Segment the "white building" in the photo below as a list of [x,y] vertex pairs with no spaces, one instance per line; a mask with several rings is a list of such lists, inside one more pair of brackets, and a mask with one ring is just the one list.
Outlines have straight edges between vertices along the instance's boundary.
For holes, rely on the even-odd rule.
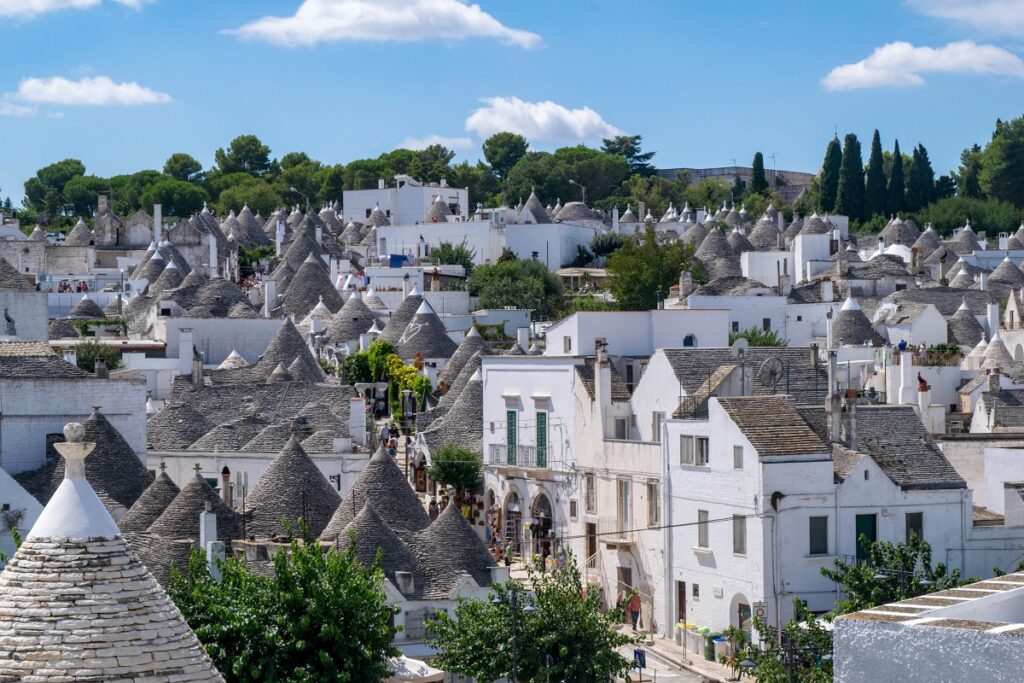
[[423,184],[407,175],[395,175],[393,185],[379,178],[377,189],[349,190],[343,192],[343,223],[353,222],[364,223],[375,207],[383,211],[393,225],[413,225],[425,222],[433,204],[439,195],[448,208],[453,222],[466,221],[469,208],[468,189],[449,187],[443,178],[439,184]]
[[545,333],[547,341],[544,355],[576,355],[591,356],[595,354],[595,340],[602,339],[606,342],[609,354],[619,356],[649,356],[656,349],[666,347],[723,347],[728,345],[729,311],[722,309],[660,309],[647,311],[578,312],[548,327]]

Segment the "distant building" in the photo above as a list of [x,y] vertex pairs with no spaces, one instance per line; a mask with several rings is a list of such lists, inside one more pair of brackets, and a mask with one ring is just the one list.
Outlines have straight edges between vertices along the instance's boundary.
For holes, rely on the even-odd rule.
[[[711,179],[718,179],[732,185],[738,176],[741,182],[749,186],[753,171],[752,167],[726,166],[707,168],[689,168],[683,167],[657,170],[658,175],[674,181],[680,174],[687,174],[691,185],[695,185],[702,180]],[[788,204],[798,199],[809,186],[816,174],[797,171],[775,170],[765,168],[765,176],[770,187],[778,191],[783,201]]]
[[437,183],[422,183],[407,175],[395,175],[392,183],[380,178],[376,189],[348,190],[343,193],[343,222],[366,223],[375,209],[379,209],[389,220],[391,225],[411,225],[419,223],[441,222],[431,215],[434,202],[440,197],[452,222],[467,220],[468,204],[468,189],[449,187],[444,179]]

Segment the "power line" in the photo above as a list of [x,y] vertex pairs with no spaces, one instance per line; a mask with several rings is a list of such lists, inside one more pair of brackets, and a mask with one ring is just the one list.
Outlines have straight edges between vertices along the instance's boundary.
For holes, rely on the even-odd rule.
[[609,532],[603,532],[595,534],[587,534],[575,536],[561,536],[554,539],[563,541],[570,540],[591,538],[603,536],[614,536],[641,531],[651,531],[722,522],[731,521],[736,518],[741,517],[745,519],[754,518],[758,518],[761,516],[755,513],[744,515],[736,515],[725,518],[711,519],[704,521],[686,522],[656,526],[649,526],[636,529],[632,529]]

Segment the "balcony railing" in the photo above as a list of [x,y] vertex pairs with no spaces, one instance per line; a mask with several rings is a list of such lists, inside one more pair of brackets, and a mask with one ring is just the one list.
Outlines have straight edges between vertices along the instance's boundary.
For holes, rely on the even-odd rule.
[[622,517],[601,517],[598,521],[598,527],[599,541],[605,543],[632,543],[635,538],[635,533],[632,528],[631,520],[620,518]]
[[507,444],[491,444],[489,448],[488,461],[490,465],[528,468],[547,469],[553,466],[550,456],[550,447],[538,450],[537,446],[527,445],[517,445],[511,450]]

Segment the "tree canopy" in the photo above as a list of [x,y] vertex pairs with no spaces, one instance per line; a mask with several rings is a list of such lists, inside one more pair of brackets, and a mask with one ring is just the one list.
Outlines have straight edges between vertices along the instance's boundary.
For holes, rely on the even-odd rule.
[[654,166],[650,163],[656,152],[641,152],[642,135],[621,135],[608,139],[603,139],[601,151],[606,153],[623,157],[627,162],[633,174],[641,176],[650,176],[656,173]]
[[657,307],[658,297],[667,297],[670,288],[678,281],[683,270],[693,273],[695,281],[700,280],[701,272],[700,262],[695,258],[693,247],[677,240],[667,242],[660,238],[652,226],[647,226],[643,232],[630,236],[608,257],[607,266],[609,277],[608,287],[622,310],[649,310]]
[[499,132],[489,137],[483,144],[483,151],[484,157],[498,180],[503,180],[507,177],[509,172],[527,152],[529,145],[523,136],[508,132]]
[[556,316],[561,307],[563,290],[561,280],[536,259],[499,259],[498,263],[477,265],[468,281],[470,295],[479,297],[480,308],[501,308],[508,306],[533,310],[537,319],[549,319]]
[[828,144],[823,162],[820,186],[819,207],[822,212],[832,212],[835,207],[839,184],[839,177],[842,165],[842,153],[838,137],[834,137]]
[[980,186],[985,194],[999,200],[1008,201],[1019,207],[1024,207],[1024,116],[1005,122],[997,120],[993,136],[980,155],[980,170],[978,176]]
[[447,444],[438,449],[436,453],[431,453],[431,462],[428,473],[431,480],[454,487],[459,491],[475,492],[483,487],[483,466],[481,458],[469,450],[452,444]]
[[835,207],[835,212],[849,217],[851,221],[863,219],[864,214],[865,194],[864,179],[864,168],[860,143],[855,134],[850,133],[845,136]]

